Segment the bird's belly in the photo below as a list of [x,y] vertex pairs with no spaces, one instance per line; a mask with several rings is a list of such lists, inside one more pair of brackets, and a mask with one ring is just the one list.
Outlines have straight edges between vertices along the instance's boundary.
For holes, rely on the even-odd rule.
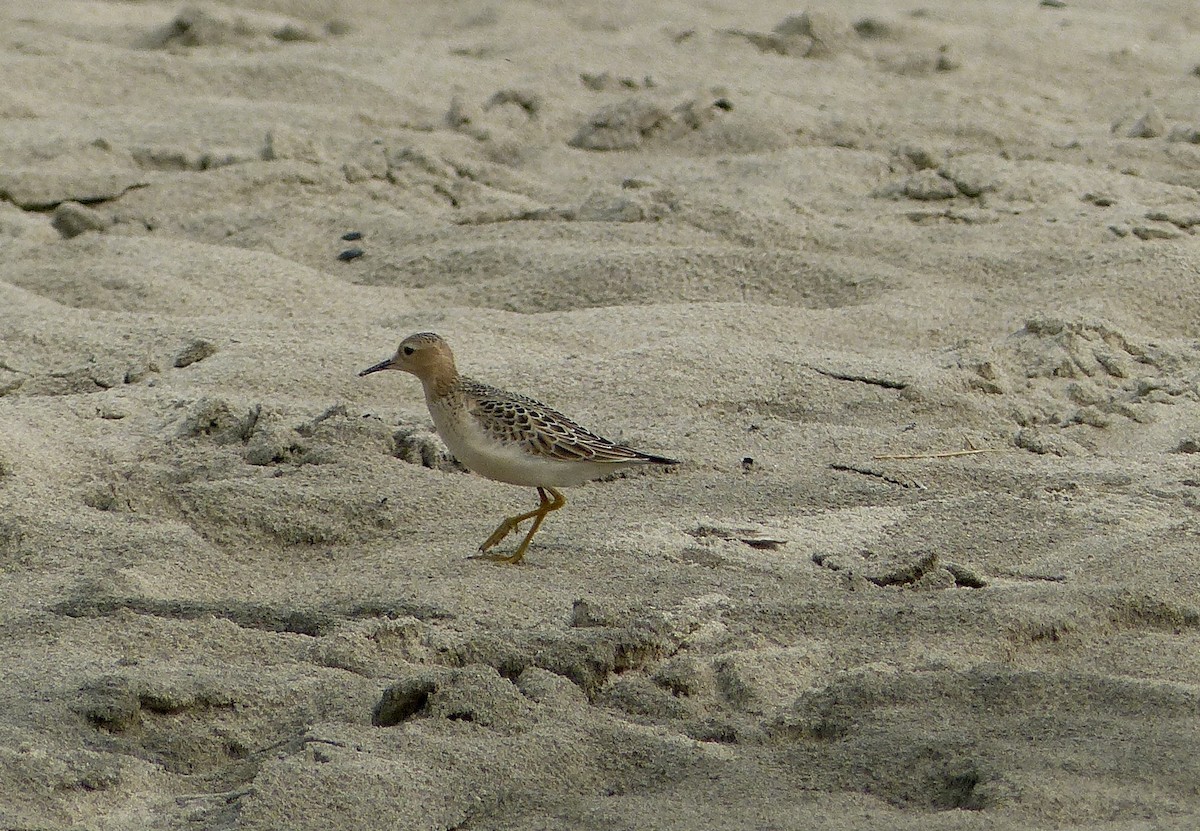
[[467,420],[457,419],[445,412],[433,413],[436,430],[452,454],[469,469],[487,478],[515,485],[531,487],[573,487],[620,469],[627,465],[584,461],[567,461],[538,456],[526,451],[516,444],[500,444]]

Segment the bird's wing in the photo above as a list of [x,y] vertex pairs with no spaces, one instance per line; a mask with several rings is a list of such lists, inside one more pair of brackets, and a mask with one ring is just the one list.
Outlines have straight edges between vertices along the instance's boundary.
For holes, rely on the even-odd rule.
[[502,443],[519,445],[524,451],[537,456],[564,461],[586,461],[612,464],[650,462],[656,458],[598,436],[557,411],[532,399],[473,382],[469,390],[474,401],[469,409],[481,428],[491,437]]

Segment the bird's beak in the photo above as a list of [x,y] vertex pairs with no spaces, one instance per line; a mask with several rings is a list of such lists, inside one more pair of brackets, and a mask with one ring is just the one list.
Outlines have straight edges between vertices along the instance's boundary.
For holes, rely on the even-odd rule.
[[372,373],[393,368],[392,367],[393,359],[389,358],[358,373],[359,377],[362,377]]

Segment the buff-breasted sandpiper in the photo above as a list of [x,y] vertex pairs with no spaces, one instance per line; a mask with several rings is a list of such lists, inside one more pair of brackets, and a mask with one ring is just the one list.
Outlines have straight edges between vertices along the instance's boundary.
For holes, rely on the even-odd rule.
[[[437,334],[421,333],[404,338],[394,356],[360,372],[360,377],[382,370],[401,370],[415,375],[422,383],[428,408],[436,429],[452,454],[466,467],[484,477],[514,485],[537,488],[540,502],[535,510],[506,518],[479,547],[482,557],[502,562],[519,563],[547,514],[564,506],[565,498],[558,488],[575,486],[625,468],[648,464],[675,465],[676,460],[645,453],[596,435],[555,410],[532,399],[477,382],[459,374],[449,345]],[[523,541],[511,555],[486,554],[525,520],[534,520]]]

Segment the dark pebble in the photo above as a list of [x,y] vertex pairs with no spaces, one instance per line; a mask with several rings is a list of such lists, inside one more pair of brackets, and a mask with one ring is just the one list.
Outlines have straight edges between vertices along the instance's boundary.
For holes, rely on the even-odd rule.
[[349,248],[339,253],[337,259],[341,261],[351,261],[360,257],[366,252],[359,248]]
[[346,233],[341,236],[341,239],[345,241],[355,241],[363,239],[363,233],[356,231],[352,231]]

